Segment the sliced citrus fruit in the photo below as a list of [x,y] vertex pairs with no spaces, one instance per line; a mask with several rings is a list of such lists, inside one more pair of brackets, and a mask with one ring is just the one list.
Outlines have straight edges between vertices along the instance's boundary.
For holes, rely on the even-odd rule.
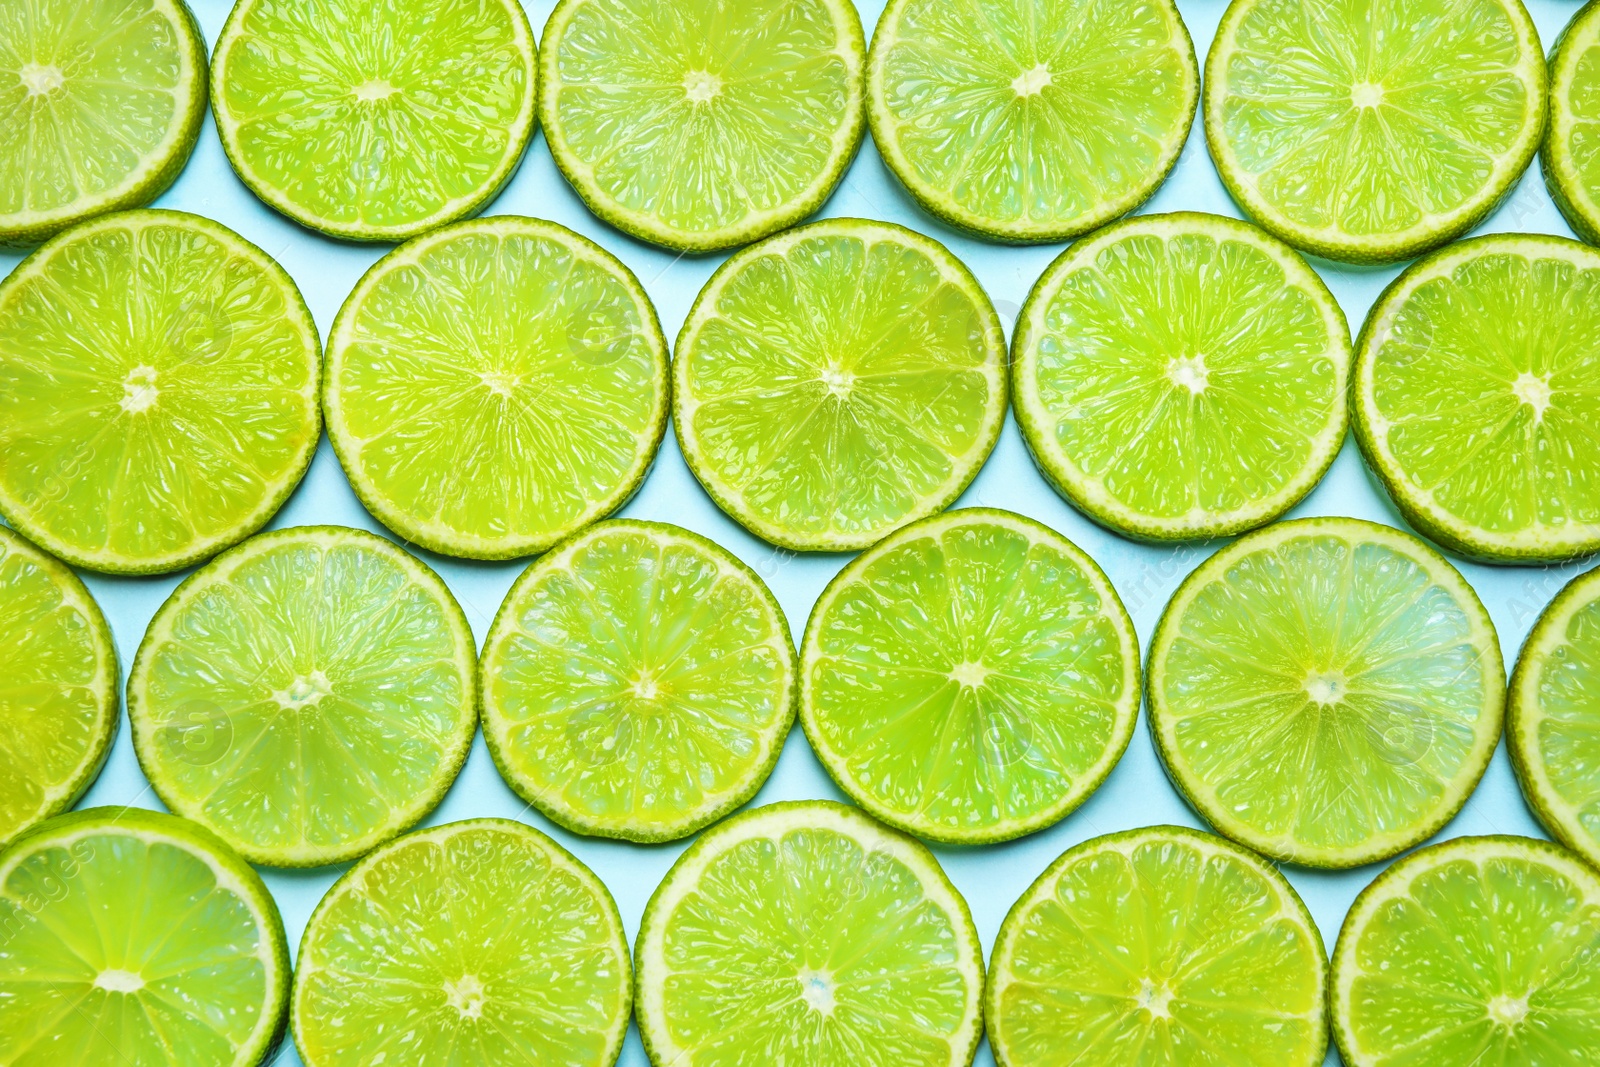
[[637,1017],[643,1042],[655,1067],[733,1067],[750,1064],[804,1064],[808,1067],[965,1067],[973,1061],[980,1035],[983,964],[977,933],[965,903],[927,849],[846,806],[825,802],[773,804],[728,820],[704,834],[674,865],[646,908],[636,945]]
[[1368,461],[1399,510],[1413,526],[1445,547],[1472,557],[1507,562],[1566,559],[1600,550],[1600,391],[1595,384],[1600,368],[1600,252],[1570,240],[1539,235],[1498,235],[1455,244],[1414,265],[1398,278],[1373,306],[1357,347],[1354,395],[1355,432]]
[[333,886],[312,915],[301,943],[294,980],[292,1026],[295,1043],[306,1067],[414,1063],[507,1067],[518,1064],[608,1067],[616,1061],[631,1013],[631,967],[622,922],[609,891],[581,862],[535,829],[507,820],[483,818],[407,834],[364,859]]
[[242,181],[267,204],[307,227],[348,240],[400,241],[479,211],[513,175],[531,138],[535,121],[536,47],[527,16],[518,0],[322,0],[313,4],[237,0],[213,51],[211,100],[224,150]]
[[457,775],[477,725],[473,635],[449,589],[427,566],[382,538],[355,529],[306,527],[261,534],[208,564],[183,582],[155,615],[129,672],[127,703],[137,756],[151,784],[169,808],[206,826],[255,863],[305,867],[349,861],[405,830],[437,805]]
[[1160,541],[1214,538],[1247,530],[1281,516],[1318,484],[1342,446],[1348,424],[1347,390],[1352,354],[1348,325],[1333,295],[1297,253],[1254,226],[1217,216],[1181,213],[1145,216],[1118,223],[1073,245],[1043,274],[1018,320],[1012,368],[1017,419],[1031,452],[1053,486],[1090,517],[1127,536]]
[[480,668],[484,733],[495,762],[515,791],[554,821],[574,832],[639,841],[669,840],[691,834],[749,800],[771,773],[794,718],[795,657],[786,621],[775,598],[757,574],[716,544],[677,526],[615,519],[597,524],[537,560],[510,589],[485,642]]
[[1600,996],[1600,878],[1573,855],[1547,842],[1515,837],[1460,838],[1422,850],[1392,865],[1359,896],[1346,918],[1334,952],[1331,989],[1333,1033],[1347,1067],[1417,1067],[1450,1064],[1556,1065],[1600,1062],[1600,1016],[1593,1008]]
[[1592,0],[1579,11],[1565,31],[1550,60],[1551,117],[1541,157],[1546,186],[1555,202],[1575,232],[1590,244],[1600,244],[1600,4]]
[[875,142],[891,170],[926,211],[960,229],[1007,242],[1056,242],[1090,231],[1132,210],[1151,196],[1175,166],[1195,117],[1200,77],[1192,43],[1173,0],[1133,5],[1101,5],[1089,0],[987,0],[975,5],[953,5],[944,0],[890,0],[877,26],[868,63],[868,111]]
[[1022,516],[990,509],[962,509],[902,529],[850,562],[828,586],[814,608],[802,646],[800,716],[812,747],[834,780],[870,813],[899,829],[946,844],[977,844],[1012,839],[1055,823],[1081,804],[1107,777],[1129,744],[1141,698],[1138,641],[1130,619],[1109,580],[1089,556],[1055,531]]
[[1222,18],[1206,66],[1204,109],[1208,144],[1223,182],[1236,202],[1267,229],[1296,247],[1328,258],[1356,262],[1390,262],[1410,258],[1464,234],[1489,214],[1523,174],[1537,150],[1546,125],[1548,76],[1537,30],[1520,0],[1346,0],[1234,0]]
[[821,207],[842,179],[864,135],[863,78],[865,47],[859,15],[847,0],[561,0],[545,26],[540,63],[540,120],[558,167],[593,213],[632,236],[683,252],[704,252],[749,243],[798,223]]
[[653,307],[634,275],[611,254],[562,226],[532,219],[499,216],[451,226],[401,246],[370,269],[347,299],[329,337],[324,405],[330,437],[353,486],[370,512],[409,541],[443,554],[493,559],[536,554],[624,503],[643,481],[665,432],[668,384],[667,349]]
[[1482,776],[1500,736],[1506,679],[1493,623],[1472,589],[1443,556],[1407,533],[1352,518],[1317,518],[1277,524],[1240,539],[1213,555],[1185,580],[1166,609],[1151,645],[1148,684],[1152,733],[1170,775],[1188,800],[1217,830],[1275,859],[1316,867],[1352,867],[1390,857],[1431,837],[1458,812]]
[[320,348],[315,324],[290,276],[261,250],[217,223],[181,212],[143,211],[108,215],[60,234],[19,265],[0,285],[0,510],[23,535],[58,557],[90,570],[132,574],[169,572],[194,564],[265,525],[297,485],[313,456],[321,426],[317,407]]
[[185,819],[132,808],[97,808],[58,817],[35,828],[0,854],[0,1035],[0,1060],[12,1067],[59,1067],[64,1064],[172,1064],[253,1067],[270,1061],[283,1032],[291,968],[280,915],[259,875],[213,835]]
[[674,361],[674,424],[688,465],[713,499],[748,530],[782,547],[801,550],[865,549],[898,527],[945,509],[975,477],[998,439],[1007,404],[1003,329],[992,305],[972,274],[938,242],[891,224],[844,218],[798,228],[734,255],[720,268],[699,296],[678,339]]

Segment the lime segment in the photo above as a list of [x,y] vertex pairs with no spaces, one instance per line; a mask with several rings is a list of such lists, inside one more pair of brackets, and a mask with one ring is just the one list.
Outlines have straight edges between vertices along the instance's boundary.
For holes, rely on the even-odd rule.
[[1551,117],[1541,159],[1547,188],[1574,231],[1591,244],[1600,244],[1600,3],[1591,2],[1578,12],[1566,30],[1550,61]]

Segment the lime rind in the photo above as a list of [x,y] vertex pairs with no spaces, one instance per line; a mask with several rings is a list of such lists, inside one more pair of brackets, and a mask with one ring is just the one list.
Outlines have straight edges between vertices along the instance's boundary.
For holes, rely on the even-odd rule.
[[1561,213],[1578,236],[1589,244],[1600,244],[1600,189],[1587,185],[1573,157],[1572,142],[1578,122],[1571,99],[1580,65],[1600,44],[1600,2],[1590,0],[1573,18],[1558,41],[1550,59],[1550,115],[1540,163],[1547,189]]

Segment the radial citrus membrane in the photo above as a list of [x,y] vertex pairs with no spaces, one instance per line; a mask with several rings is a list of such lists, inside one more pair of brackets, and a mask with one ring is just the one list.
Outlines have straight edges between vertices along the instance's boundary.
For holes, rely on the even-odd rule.
[[1212,215],[1182,213],[1139,217],[1109,227],[1073,245],[1042,275],[1018,321],[1012,367],[1016,412],[1023,436],[1041,469],[1063,495],[1092,518],[1127,536],[1160,541],[1202,539],[1237,533],[1270,521],[1291,508],[1317,484],[1339,451],[1348,425],[1347,387],[1352,356],[1348,325],[1328,288],[1293,250],[1251,225]]
[[1600,244],[1600,3],[1589,2],[1572,18],[1550,60],[1550,119],[1541,159],[1546,185],[1555,202],[1575,232],[1590,244]]
[[409,541],[448,555],[493,559],[536,554],[623,504],[641,485],[665,432],[668,381],[666,344],[649,299],[633,274],[611,254],[560,225],[526,218],[497,216],[441,229],[394,250],[367,272],[346,301],[329,336],[325,402],[330,439],[356,492],[372,514]]

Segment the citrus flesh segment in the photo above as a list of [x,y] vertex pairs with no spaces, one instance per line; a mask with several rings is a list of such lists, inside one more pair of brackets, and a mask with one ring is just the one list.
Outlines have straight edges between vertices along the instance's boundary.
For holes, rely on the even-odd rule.
[[653,307],[634,275],[615,257],[564,227],[530,218],[497,217],[452,226],[406,244],[375,264],[348,298],[330,334],[324,402],[330,438],[357,493],[374,516],[412,542],[444,554],[491,559],[536,554],[624,503],[641,484],[664,435],[667,410],[667,349]]
[[709,830],[680,858],[653,895],[644,915],[635,950],[637,1019],[644,1044],[655,1067],[738,1067],[753,1063],[803,1063],[811,1067],[964,1067],[972,1062],[981,1033],[982,951],[967,906],[926,848],[843,805],[826,802],[772,804],[738,816]]
[[1600,4],[1591,2],[1577,13],[1563,35],[1550,61],[1550,120],[1541,159],[1547,190],[1575,232],[1590,244],[1600,244]]
[[1004,338],[998,316],[977,281],[941,244],[887,223],[843,219],[804,226],[742,251],[724,264],[702,291],[678,339],[674,361],[674,424],[686,461],[714,501],[747,529],[772,543],[796,550],[850,550],[868,547],[896,528],[947,508],[974,478],[997,441],[1007,405]]
[[33,244],[92,216],[147,204],[167,188],[183,168],[197,140],[206,105],[206,54],[198,28],[183,0],[14,0],[0,16],[0,246]]
[[1215,554],[1186,579],[1167,608],[1151,646],[1148,685],[1152,731],[1168,772],[1190,803],[1222,833],[1274,859],[1317,867],[1352,867],[1386,858],[1429,838],[1457,813],[1483,774],[1500,733],[1505,691],[1502,659],[1492,621],[1468,584],[1445,559],[1419,540],[1394,529],[1352,519],[1328,518],[1281,523],[1246,536]]
[[974,5],[952,5],[941,0],[891,0],[879,22],[868,63],[868,110],[875,141],[890,168],[924,208],[948,223],[985,237],[1018,242],[1063,241],[1126,214],[1153,194],[1175,165],[1193,122],[1199,95],[1199,72],[1192,44],[1173,0],[1130,6],[1101,5],[1092,0],[990,0]]
[[1339,451],[1348,423],[1347,388],[1352,355],[1348,326],[1330,291],[1297,253],[1253,226],[1217,216],[1182,213],[1139,217],[1107,228],[1071,247],[1043,274],[1019,320],[1012,368],[1017,417],[1030,451],[1052,484],[1087,515],[1121,533],[1148,540],[1201,539],[1241,532],[1280,516],[1315,487]]
[[87,569],[128,574],[168,572],[192,564],[238,541],[265,523],[299,483],[316,447],[320,425],[317,407],[320,348],[315,325],[292,279],[262,251],[215,222],[176,212],[144,211],[105,216],[57,236],[0,282],[0,513],[25,536],[60,558]]
[[267,204],[307,227],[348,240],[401,241],[476,212],[495,196],[516,169],[533,132],[536,94],[536,45],[526,15],[517,0],[328,0],[310,5],[276,0],[238,0],[217,42],[212,73],[212,104],[224,149],[242,181]]
[[902,830],[944,843],[977,844],[1014,838],[1053,824],[1081,804],[1107,777],[1130,741],[1140,701],[1138,641],[1130,619],[1109,580],[1088,555],[1052,529],[1009,512],[963,508],[900,530],[848,564],[816,603],[802,649],[800,716],[815,752],[838,784],[873,815]]
[[281,919],[261,878],[215,836],[183,819],[133,808],[99,808],[66,815],[41,825],[0,853],[0,1017],[0,1059],[11,1067],[58,1067],[63,1064],[121,1064],[138,1067],[184,1064],[250,1067],[269,1062],[280,1038],[289,990],[290,967]]
[[1600,995],[1600,877],[1567,851],[1547,842],[1515,837],[1460,838],[1419,851],[1391,866],[1359,896],[1346,918],[1333,957],[1331,990],[1333,1033],[1347,1067],[1425,1067],[1436,1064],[1577,1065],[1600,1059],[1600,1017],[1593,1008]]
[[1168,825],[1095,838],[1066,852],[1016,901],[1002,926],[991,961],[985,1003],[986,1025],[999,1067],[1061,1067],[1094,1062],[1099,1067],[1183,1067],[1198,1063],[1232,1067],[1322,1067],[1327,1049],[1327,957],[1312,916],[1286,879],[1270,863],[1219,838]]
[[1549,83],[1538,33],[1520,0],[1355,0],[1334,4],[1306,0],[1234,0],[1221,21],[1207,63],[1204,105],[1207,140],[1222,180],[1237,203],[1266,228],[1298,248],[1329,258],[1355,262],[1391,262],[1415,256],[1465,233],[1490,213],[1530,164],[1544,133]]
[[631,235],[675,250],[703,252],[749,243],[798,223],[818,209],[842,179],[864,134],[863,77],[865,46],[858,14],[850,0],[561,0],[547,24],[541,45],[540,121],[559,168],[595,215]]
[[1600,392],[1593,383],[1600,368],[1600,252],[1570,240],[1536,235],[1499,235],[1456,244],[1416,264],[1393,283],[1372,309],[1358,345],[1354,400],[1356,434],[1369,463],[1408,522],[1447,548],[1488,561],[1516,562],[1566,559],[1600,550]]
[[772,771],[792,721],[795,662],[788,628],[780,607],[759,576],[721,547],[684,529],[656,523],[615,520],[597,524],[541,558],[523,574],[508,594],[485,643],[481,664],[482,714],[486,741],[502,773],[517,792],[557,823],[575,832],[640,841],[667,840],[691,834],[750,799]]
[[179,586],[154,617],[129,672],[128,709],[136,751],[146,775],[168,808],[208,827],[254,863],[305,868],[353,859],[412,825],[441,800],[464,761],[477,722],[473,638],[458,605],[436,573],[389,542],[360,530],[309,526],[259,535],[204,567]]
[[292,1023],[295,1044],[306,1067],[406,1062],[470,1064],[479,1067],[540,1063],[579,1067],[608,1067],[616,1061],[631,1012],[631,968],[622,923],[608,890],[582,863],[535,829],[508,820],[487,819],[455,823],[406,835],[370,855],[337,882],[312,915],[301,943],[294,983]]

